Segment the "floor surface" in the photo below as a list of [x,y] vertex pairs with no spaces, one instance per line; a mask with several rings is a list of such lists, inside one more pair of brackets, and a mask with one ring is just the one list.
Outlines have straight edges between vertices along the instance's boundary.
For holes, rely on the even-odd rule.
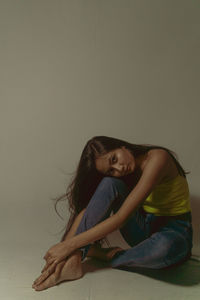
[[[29,242],[20,243],[13,248],[12,241],[1,244],[0,271],[0,299],[5,300],[33,300],[31,299],[53,300],[57,299],[62,300],[109,300],[136,299],[155,300],[159,299],[166,300],[181,300],[185,299],[200,300],[200,262],[191,259],[180,266],[165,270],[135,270],[129,271],[109,268],[106,264],[97,260],[87,258],[83,263],[84,275],[81,279],[77,280],[60,283],[59,285],[40,292],[35,291],[32,287],[32,283],[39,275],[44,263],[41,255],[44,252],[34,240],[32,244],[29,239]],[[46,249],[43,240],[42,248]]]

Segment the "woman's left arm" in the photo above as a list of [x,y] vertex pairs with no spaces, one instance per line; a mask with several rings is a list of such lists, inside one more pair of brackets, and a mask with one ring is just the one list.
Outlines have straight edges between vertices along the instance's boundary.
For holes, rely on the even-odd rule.
[[164,150],[160,150],[155,152],[148,160],[144,169],[141,177],[138,183],[130,193],[120,208],[115,214],[103,221],[96,225],[92,228],[67,240],[62,243],[62,251],[56,251],[56,245],[48,250],[44,258],[50,263],[55,262],[59,262],[70,254],[77,249],[81,248],[81,247],[91,243],[104,237],[108,234],[120,228],[134,212],[145,200],[155,187],[162,179],[166,174],[169,158],[168,153]]
[[138,183],[130,193],[123,203],[119,210],[113,215],[100,223],[96,225],[92,228],[84,232],[62,242],[55,245],[49,249],[44,257],[47,261],[46,265],[43,269],[43,273],[36,281],[38,284],[44,280],[54,271],[57,264],[68,256],[76,250],[86,245],[91,243],[104,237],[110,233],[120,228],[134,212],[145,200],[152,191],[156,185],[160,183],[160,182],[166,174],[168,170],[169,155],[165,150],[160,150],[155,152],[150,156],[146,164],[141,177]]
[[92,228],[80,234],[73,237],[70,241],[72,249],[74,250],[93,242],[100,239],[104,237],[108,234],[120,228],[135,211],[145,200],[155,187],[162,179],[166,174],[167,169],[168,165],[168,161],[169,157],[167,152],[163,150],[158,150],[149,160],[146,165],[144,169],[141,177],[134,189],[130,192],[128,196],[123,203],[118,211],[113,215],[100,223],[96,225]]

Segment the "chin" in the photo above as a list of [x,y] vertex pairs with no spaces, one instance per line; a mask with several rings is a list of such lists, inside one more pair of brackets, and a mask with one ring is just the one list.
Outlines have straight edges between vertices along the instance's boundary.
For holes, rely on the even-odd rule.
[[134,172],[135,168],[135,165],[130,165],[130,173],[129,174]]

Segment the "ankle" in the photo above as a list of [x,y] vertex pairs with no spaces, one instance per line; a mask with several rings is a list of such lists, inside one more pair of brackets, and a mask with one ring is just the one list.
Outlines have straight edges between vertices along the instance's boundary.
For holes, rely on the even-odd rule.
[[120,252],[124,252],[124,249],[123,249],[119,247],[114,247],[107,253],[107,257],[108,261],[112,260],[112,259],[116,254]]
[[82,256],[82,251],[79,249],[75,250],[69,257],[69,258],[73,258],[72,257],[77,259],[78,260],[82,261],[81,260]]
[[96,245],[92,245],[89,250],[87,254],[87,257],[92,257],[105,261],[110,261],[117,252],[120,252],[125,250],[119,247],[101,248],[101,247]]
[[82,256],[82,252],[79,250],[75,251],[71,256],[70,255],[67,261],[68,268],[70,268],[77,279],[78,278],[79,278],[83,276],[83,269],[81,260]]

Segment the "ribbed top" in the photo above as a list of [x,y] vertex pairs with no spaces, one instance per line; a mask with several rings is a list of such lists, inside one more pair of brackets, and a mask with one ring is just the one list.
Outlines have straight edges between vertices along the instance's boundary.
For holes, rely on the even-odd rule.
[[189,190],[187,181],[185,177],[179,175],[174,178],[166,180],[160,184],[157,185],[149,196],[148,196],[143,205],[143,209],[149,213],[153,213],[158,216],[170,216],[179,215],[191,211],[190,200]]

